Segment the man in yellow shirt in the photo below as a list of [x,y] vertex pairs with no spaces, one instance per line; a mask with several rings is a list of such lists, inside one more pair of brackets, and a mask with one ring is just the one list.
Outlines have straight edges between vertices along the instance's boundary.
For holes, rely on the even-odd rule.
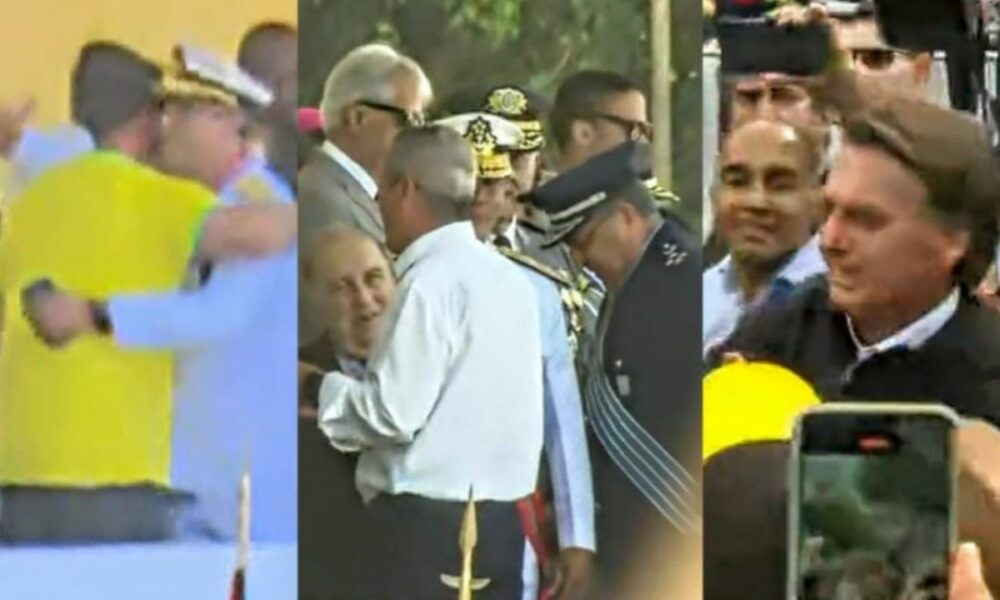
[[294,206],[262,205],[216,207],[214,193],[201,185],[166,176],[140,163],[153,155],[159,143],[161,120],[158,91],[161,77],[158,67],[116,44],[94,43],[85,48],[73,74],[73,118],[91,132],[99,149],[50,170],[11,201],[0,236],[0,280],[5,298],[0,385],[0,541],[94,541],[163,539],[170,535],[172,503],[167,491],[173,363],[170,352],[123,350],[104,337],[88,336],[55,351],[38,338],[24,314],[21,290],[40,277],[51,277],[56,284],[88,297],[174,289],[182,284],[192,260],[264,255],[285,247],[295,239],[296,220]]

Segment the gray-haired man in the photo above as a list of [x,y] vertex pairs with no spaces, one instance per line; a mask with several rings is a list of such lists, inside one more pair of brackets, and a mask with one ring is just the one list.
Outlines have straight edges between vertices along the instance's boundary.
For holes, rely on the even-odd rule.
[[543,406],[539,313],[534,289],[523,271],[476,239],[472,224],[464,218],[476,192],[475,164],[471,150],[460,134],[443,127],[405,129],[396,139],[381,180],[379,206],[385,220],[387,249],[397,254],[398,291],[388,310],[385,327],[360,378],[337,373],[305,377],[302,395],[319,398],[319,426],[341,451],[361,451],[356,480],[370,518],[373,552],[368,564],[377,565],[367,598],[379,599],[443,597],[450,592],[440,576],[460,574],[461,556],[456,542],[470,488],[477,500],[479,537],[474,576],[490,581],[476,596],[482,600],[520,598],[525,539],[515,503],[533,492],[542,448]]

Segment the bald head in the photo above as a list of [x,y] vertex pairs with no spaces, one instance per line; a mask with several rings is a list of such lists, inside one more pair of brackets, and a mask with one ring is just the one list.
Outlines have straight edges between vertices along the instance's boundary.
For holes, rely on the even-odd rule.
[[723,146],[716,198],[718,227],[737,264],[751,264],[760,269],[770,269],[806,243],[814,232],[820,219],[822,191],[819,177],[821,154],[809,136],[796,127],[776,121],[756,120],[742,125],[730,133]]
[[385,310],[391,300],[395,287],[394,277],[389,259],[376,241],[365,233],[343,225],[336,225],[315,234],[311,240],[303,265],[302,276],[319,311],[321,324],[329,335],[338,353],[360,360],[366,360],[380,331]]

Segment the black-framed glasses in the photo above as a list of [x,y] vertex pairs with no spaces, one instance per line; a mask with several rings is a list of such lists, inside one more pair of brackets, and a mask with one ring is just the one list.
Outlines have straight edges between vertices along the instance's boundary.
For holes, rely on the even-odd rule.
[[654,130],[652,124],[644,121],[638,121],[624,118],[616,115],[605,113],[591,113],[583,116],[584,118],[604,120],[620,127],[624,130],[629,140],[636,141],[644,140],[649,141],[653,141]]
[[898,58],[911,58],[913,54],[900,50],[885,48],[861,48],[859,49],[853,49],[849,51],[852,63],[856,65],[862,65],[868,69],[874,71],[878,71],[887,69],[893,66]]
[[425,119],[422,113],[415,111],[409,111],[397,106],[369,100],[359,100],[358,104],[377,110],[391,114],[394,118],[399,126],[422,127],[425,123]]

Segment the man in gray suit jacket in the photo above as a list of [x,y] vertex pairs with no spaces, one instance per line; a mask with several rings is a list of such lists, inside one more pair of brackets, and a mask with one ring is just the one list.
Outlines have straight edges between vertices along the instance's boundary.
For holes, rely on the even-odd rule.
[[[315,233],[333,224],[341,224],[356,228],[384,243],[384,230],[381,215],[376,201],[377,185],[383,162],[396,136],[404,127],[423,124],[423,111],[432,98],[431,84],[417,62],[384,45],[372,44],[356,48],[337,63],[327,78],[320,108],[323,116],[326,140],[314,150],[298,177],[300,241],[304,249]],[[315,303],[304,288],[300,294],[300,345],[306,345],[316,340],[321,332],[317,324]]]

